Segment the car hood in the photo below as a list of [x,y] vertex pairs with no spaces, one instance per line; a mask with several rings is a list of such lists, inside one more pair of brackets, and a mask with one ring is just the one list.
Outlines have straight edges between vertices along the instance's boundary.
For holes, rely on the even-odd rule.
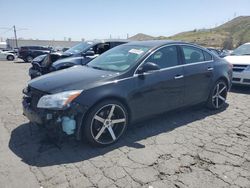
[[236,56],[226,56],[224,59],[228,61],[229,63],[237,65],[240,64],[246,65],[250,65],[250,55],[238,56],[234,55]]
[[56,93],[71,90],[81,90],[90,88],[99,83],[105,82],[109,80],[111,80],[119,75],[119,73],[112,72],[108,71],[94,69],[86,66],[75,66],[68,69],[63,70],[50,73],[32,80],[28,83],[29,86],[38,90],[48,93]]
[[15,55],[7,51],[2,51],[1,54],[8,55]]
[[58,61],[53,62],[52,66],[54,67],[58,67],[58,65],[60,65],[64,63],[72,62],[79,61],[77,60],[81,61],[84,57],[80,56],[76,57],[69,57],[57,60]]

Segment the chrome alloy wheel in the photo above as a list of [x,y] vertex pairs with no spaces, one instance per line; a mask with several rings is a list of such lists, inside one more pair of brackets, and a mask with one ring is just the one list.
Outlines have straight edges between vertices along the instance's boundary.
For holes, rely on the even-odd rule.
[[227,85],[223,82],[218,82],[214,89],[212,99],[212,103],[216,109],[218,109],[225,103],[227,95]]
[[99,109],[95,114],[92,119],[91,124],[91,132],[92,136],[95,140],[97,142],[101,144],[106,144],[104,145],[110,144],[116,141],[123,133],[126,127],[127,121],[126,113],[125,112],[122,107],[116,104],[108,104]]

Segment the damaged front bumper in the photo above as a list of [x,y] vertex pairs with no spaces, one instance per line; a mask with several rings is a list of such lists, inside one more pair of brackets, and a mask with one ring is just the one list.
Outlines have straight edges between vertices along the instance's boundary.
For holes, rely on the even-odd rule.
[[37,70],[32,67],[29,69],[29,75],[31,78],[32,79],[40,76],[43,74],[38,70]]
[[30,121],[32,123],[40,125],[45,128],[48,133],[51,137],[56,137],[64,135],[71,135],[75,136],[77,140],[81,140],[81,127],[83,118],[86,111],[86,108],[84,108],[80,105],[77,103],[73,103],[66,109],[61,110],[41,109],[35,107],[31,105],[31,98],[24,95],[22,103],[23,107],[23,115],[27,117]]

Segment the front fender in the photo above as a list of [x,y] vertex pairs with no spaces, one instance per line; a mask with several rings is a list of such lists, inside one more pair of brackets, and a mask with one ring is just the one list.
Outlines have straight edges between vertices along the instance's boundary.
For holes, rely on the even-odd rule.
[[[129,113],[130,113],[130,107],[127,101],[129,92],[123,92],[122,93],[123,89],[119,87],[126,87],[126,84],[116,84],[116,82],[111,82],[98,87],[98,86],[88,90],[82,92],[82,94],[77,98],[75,102],[79,103],[86,111],[83,115],[82,113],[81,122],[78,122],[78,127],[76,131],[76,138],[79,139],[81,138],[83,122],[91,108],[98,103],[104,100],[111,99],[115,99],[122,103],[126,106]],[[132,114],[130,114],[132,120]]]

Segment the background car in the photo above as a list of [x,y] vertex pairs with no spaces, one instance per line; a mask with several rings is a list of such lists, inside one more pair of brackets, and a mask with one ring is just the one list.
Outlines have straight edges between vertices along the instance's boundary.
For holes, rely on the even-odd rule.
[[230,56],[226,56],[225,59],[230,63],[233,65],[233,77],[232,82],[233,84],[246,85],[250,85],[250,43],[245,43],[237,48],[232,52]]
[[24,89],[23,107],[25,116],[32,122],[45,126],[50,133],[55,132],[59,134],[74,135],[77,139],[86,138],[90,143],[101,146],[112,144],[118,140],[123,134],[127,127],[127,125],[140,120],[178,108],[204,103],[211,109],[220,109],[225,105],[227,93],[231,86],[232,68],[230,64],[223,59],[213,54],[206,49],[190,43],[167,41],[146,41],[142,42],[132,42],[118,46],[104,53],[92,61],[86,66],[75,66],[66,70],[44,76],[29,82],[28,87]]
[[1,51],[11,53],[15,55],[16,57],[17,55],[17,50],[16,52],[14,48],[14,50],[10,49],[0,49]]
[[48,47],[38,46],[23,46],[19,48],[18,55],[19,58],[25,60],[23,61],[31,63],[33,60],[35,58],[40,55],[47,54],[51,52],[52,50],[52,49]]
[[60,70],[71,67],[75,65],[84,65],[86,64],[101,54],[110,49],[114,47],[128,42],[128,40],[98,40],[94,41],[89,41],[83,42],[69,49],[62,53],[57,52],[46,55],[43,55],[39,56],[33,60],[32,65],[32,66],[29,70],[29,74],[31,78],[32,79],[39,76],[55,71]]
[[10,52],[6,51],[4,51],[0,50],[0,60],[6,60],[11,61],[15,60],[16,56],[16,55]]
[[219,55],[217,56],[221,57],[221,50],[215,48],[209,47],[207,49],[216,55]]

